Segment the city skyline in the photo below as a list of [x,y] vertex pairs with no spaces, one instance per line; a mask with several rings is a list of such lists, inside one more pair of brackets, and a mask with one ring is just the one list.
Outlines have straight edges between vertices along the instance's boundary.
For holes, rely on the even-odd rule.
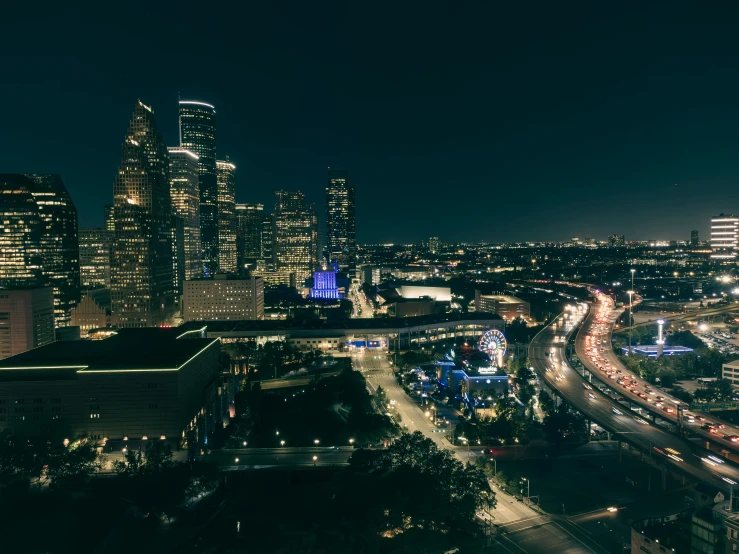
[[[739,168],[733,159],[739,143],[732,121],[739,120],[735,99],[739,84],[732,66],[736,49],[731,28],[709,24],[728,20],[735,11],[674,9],[667,15],[656,6],[642,6],[636,19],[628,11],[602,5],[566,15],[554,7],[540,7],[534,19],[514,6],[484,8],[474,17],[463,8],[400,8],[393,20],[349,6],[300,7],[287,12],[273,6],[238,7],[216,25],[205,24],[218,13],[205,11],[196,23],[186,14],[152,6],[147,16],[153,30],[145,48],[133,36],[125,14],[115,27],[87,25],[92,15],[61,7],[52,20],[32,21],[38,37],[30,50],[2,58],[15,84],[0,91],[0,100],[15,107],[8,115],[0,148],[6,158],[5,172],[60,173],[78,206],[81,227],[102,226],[101,213],[117,163],[118,130],[126,123],[130,104],[138,98],[154,108],[168,146],[178,144],[178,97],[210,103],[218,110],[218,144],[240,170],[236,202],[270,204],[275,190],[300,190],[323,212],[322,190],[327,166],[349,169],[356,192],[360,243],[414,241],[433,235],[447,242],[562,239],[585,234],[602,237],[616,233],[635,238],[681,238],[693,226],[706,236],[712,214],[739,211]],[[189,57],[178,55],[179,34],[193,31],[197,28],[210,71],[194,72]],[[8,41],[30,24],[28,17],[12,12],[6,19]],[[399,217],[373,202],[376,197],[418,208]],[[155,66],[123,64],[131,53],[167,62]],[[440,202],[453,205],[459,217],[433,219]],[[486,21],[508,21],[491,35]],[[526,205],[526,209],[497,210],[499,204]],[[58,40],[60,29],[68,29],[74,40]],[[134,52],[119,52],[113,44],[131,44]],[[229,74],[225,87],[211,77]],[[66,129],[63,142],[50,129]],[[103,71],[88,71],[89,66],[110,68]],[[525,34],[515,32],[525,21]],[[377,31],[387,39],[376,43]]]

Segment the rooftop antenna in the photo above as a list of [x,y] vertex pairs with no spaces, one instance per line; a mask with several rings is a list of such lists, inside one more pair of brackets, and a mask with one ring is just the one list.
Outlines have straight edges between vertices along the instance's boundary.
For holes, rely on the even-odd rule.
[[181,116],[179,110],[179,104],[181,100],[180,92],[178,90],[178,124],[179,140],[179,144],[181,148],[182,146],[182,140],[181,121]]

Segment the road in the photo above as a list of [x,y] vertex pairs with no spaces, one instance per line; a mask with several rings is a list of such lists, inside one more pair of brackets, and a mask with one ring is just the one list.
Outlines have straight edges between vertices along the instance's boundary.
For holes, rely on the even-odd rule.
[[[579,359],[592,374],[596,378],[615,391],[615,396],[620,396],[678,427],[678,413],[677,406],[685,403],[661,390],[656,390],[626,368],[611,347],[611,337],[614,326],[623,309],[613,307],[613,301],[607,296],[596,292],[597,301],[584,321],[583,326],[576,339],[576,352]],[[681,419],[685,429],[716,445],[713,450],[726,456],[728,451],[739,452],[739,445],[724,437],[731,436],[739,436],[739,428],[732,425],[713,416],[705,416],[705,421],[695,420],[689,423],[687,411]],[[713,434],[701,427],[707,422],[724,425],[724,428]],[[627,375],[634,385],[627,387],[618,382]],[[607,375],[606,370],[612,371],[613,380]],[[665,409],[674,410],[668,413]]]
[[666,315],[663,317],[655,317],[655,321],[645,321],[640,323],[636,323],[633,328],[641,327],[650,325],[654,327],[656,319],[663,319],[667,322],[674,323],[685,321],[694,320],[709,316],[716,315],[732,311],[739,311],[739,304],[729,304],[714,308],[713,307],[678,315]]
[[[565,345],[585,315],[575,317],[563,314],[537,334],[529,347],[529,359],[542,380],[551,388],[557,390],[569,404],[618,437],[636,446],[653,458],[703,482],[715,486],[728,494],[731,484],[739,483],[739,469],[729,464],[705,459],[706,453],[691,443],[675,436],[647,422],[594,387],[586,388],[586,380],[568,364],[565,358]],[[664,455],[654,451],[655,447],[660,449]]]
[[[395,401],[394,407],[401,415],[401,423],[409,432],[420,431],[426,437],[434,441],[439,447],[452,451],[456,458],[465,463],[471,459],[477,453],[468,450],[468,448],[452,445],[426,415],[419,405],[411,399],[397,382],[386,356],[369,353],[358,353],[353,359],[354,368],[362,372],[367,380],[368,387],[373,393],[378,386],[382,386],[390,402]],[[497,505],[492,514],[494,523],[501,526],[535,518],[546,520],[538,513],[502,490],[495,484],[491,483],[496,494]]]

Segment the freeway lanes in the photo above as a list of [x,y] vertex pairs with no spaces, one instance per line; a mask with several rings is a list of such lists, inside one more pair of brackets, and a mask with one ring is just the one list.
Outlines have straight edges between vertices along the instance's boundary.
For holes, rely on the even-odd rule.
[[[595,378],[604,382],[618,394],[641,406],[658,417],[677,425],[678,421],[678,413],[677,406],[684,403],[662,391],[655,391],[648,384],[628,370],[621,362],[611,347],[611,333],[622,309],[614,308],[612,300],[608,296],[595,291],[597,302],[586,318],[575,342],[577,356]],[[684,415],[683,422],[685,427],[705,440],[717,445],[716,451],[738,451],[739,447],[725,436],[739,436],[739,429],[723,422],[724,428],[717,429],[718,433],[713,433],[701,428],[702,422],[698,420],[692,423]],[[631,384],[626,387],[623,383],[627,376]],[[709,416],[713,424],[716,416]],[[612,372],[609,379],[608,371]]]
[[[529,359],[542,380],[551,388],[557,390],[570,405],[625,441],[638,447],[642,450],[689,475],[728,492],[731,484],[739,482],[739,471],[735,466],[710,460],[702,461],[706,454],[695,450],[694,445],[654,426],[636,416],[595,388],[591,390],[585,387],[585,381],[566,361],[564,348],[569,338],[582,320],[582,315],[574,316],[563,314],[539,333],[532,341],[529,350]],[[664,455],[658,453],[653,448],[658,448]]]

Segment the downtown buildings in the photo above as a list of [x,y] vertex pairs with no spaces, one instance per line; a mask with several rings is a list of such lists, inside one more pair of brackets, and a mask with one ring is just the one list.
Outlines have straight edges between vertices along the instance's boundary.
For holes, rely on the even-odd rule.
[[168,147],[170,162],[170,194],[174,220],[173,229],[175,250],[173,269],[175,277],[175,289],[181,294],[183,281],[202,277],[203,273],[201,238],[199,177],[198,156],[182,147]]
[[348,172],[344,170],[328,170],[328,184],[326,188],[326,238],[327,254],[331,261],[337,262],[340,266],[354,268],[356,264],[357,248],[355,222],[355,192],[348,182]]
[[111,268],[111,294],[112,324],[121,327],[150,327],[167,323],[174,311],[175,297],[173,273],[172,224],[172,210],[170,198],[170,169],[168,151],[160,134],[151,108],[138,101],[122,147],[121,163],[114,186],[114,209],[115,235]]
[[218,272],[218,187],[216,149],[216,114],[214,106],[200,101],[179,100],[179,109],[180,146],[198,156],[200,206],[201,246],[205,276],[209,277]]
[[237,271],[237,225],[235,209],[235,173],[236,167],[228,159],[216,161],[217,172],[217,184],[218,188],[217,201],[218,223],[217,227],[218,239],[217,243],[218,261],[218,273],[233,273]]
[[275,205],[273,242],[272,246],[276,271],[286,274],[295,273],[295,282],[302,284],[307,278],[311,276],[318,262],[318,218],[313,209],[306,204],[303,192],[277,191]]
[[77,211],[59,175],[22,174],[2,174],[0,178],[0,216],[4,233],[0,234],[0,286],[8,288],[51,286],[53,290],[54,318],[57,328],[69,325],[70,311],[80,300],[80,273]]
[[262,233],[265,216],[262,204],[235,204],[237,239],[237,265],[239,273],[243,272],[249,260],[253,262],[258,259],[262,258]]

